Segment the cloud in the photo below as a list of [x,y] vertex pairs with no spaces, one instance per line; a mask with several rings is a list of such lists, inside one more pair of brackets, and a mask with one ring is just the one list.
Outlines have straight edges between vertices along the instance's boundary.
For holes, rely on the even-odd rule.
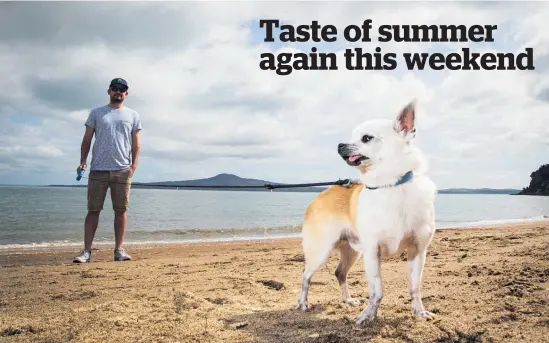
[[[343,164],[336,151],[337,144],[349,138],[352,129],[363,120],[374,117],[393,118],[412,97],[419,99],[418,142],[429,158],[431,170],[439,187],[522,187],[528,184],[530,172],[548,160],[549,128],[549,49],[548,4],[543,2],[519,3],[401,3],[397,9],[392,4],[351,2],[343,4],[298,2],[281,4],[261,2],[250,3],[128,2],[94,3],[73,2],[7,3],[0,3],[0,74],[7,76],[0,79],[0,180],[16,183],[72,183],[79,158],[84,123],[91,108],[105,104],[108,82],[115,77],[125,77],[131,86],[127,105],[140,113],[143,123],[141,162],[135,177],[138,182],[206,177],[225,172],[281,182],[315,182],[355,176],[354,170]],[[344,49],[357,46],[370,53],[379,45],[383,52],[459,52],[466,46],[477,52],[521,52],[526,47],[534,47],[536,71],[407,71],[400,56],[396,71],[348,71],[343,68]],[[257,21],[264,18],[279,18],[283,23],[304,24],[316,20],[338,26],[338,42],[318,44],[319,50],[337,52],[340,71],[295,72],[284,77],[259,69],[260,53],[296,50],[308,52],[313,44],[265,43]],[[372,17],[375,34],[378,25],[417,24],[467,24],[498,25],[493,43],[414,43],[344,42],[342,34],[345,25],[358,24]],[[20,170],[43,170],[41,178]]]

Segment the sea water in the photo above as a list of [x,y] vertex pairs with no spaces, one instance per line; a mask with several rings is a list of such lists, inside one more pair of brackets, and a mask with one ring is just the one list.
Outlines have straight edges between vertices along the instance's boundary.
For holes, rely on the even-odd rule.
[[[125,244],[165,244],[170,243],[294,237],[299,237],[304,210],[317,193],[307,192],[231,191],[156,189],[134,189],[131,193]],[[66,246],[81,247],[83,240],[84,220],[86,213],[86,189],[70,187],[36,187],[0,186],[0,250],[53,248]],[[549,220],[549,197],[532,196],[469,194],[439,194],[436,203],[437,228],[460,227],[483,224],[545,220]],[[108,192],[94,241],[94,246],[113,246],[114,240],[112,203]]]

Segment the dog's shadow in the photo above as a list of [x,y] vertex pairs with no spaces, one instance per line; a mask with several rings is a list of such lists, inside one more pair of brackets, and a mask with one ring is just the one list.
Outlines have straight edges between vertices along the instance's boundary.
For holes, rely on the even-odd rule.
[[[400,319],[391,319],[379,318],[370,323],[360,326],[354,322],[354,318],[334,315],[334,319],[324,318],[319,318],[317,311],[305,312],[293,309],[260,312],[224,318],[224,322],[233,329],[246,331],[253,335],[255,340],[244,342],[249,343],[281,343],[285,342],[292,343],[343,343],[366,342],[379,335],[385,336],[382,329],[388,325],[395,328],[408,325]],[[412,342],[406,337],[398,336],[404,342]]]

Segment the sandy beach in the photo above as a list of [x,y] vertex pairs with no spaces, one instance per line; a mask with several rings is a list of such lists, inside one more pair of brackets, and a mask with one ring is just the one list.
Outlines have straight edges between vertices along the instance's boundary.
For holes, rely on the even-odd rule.
[[[93,262],[81,265],[70,263],[77,250],[0,252],[0,342],[338,342],[549,342],[549,221],[480,228],[438,230],[427,259],[422,292],[425,307],[438,315],[433,321],[416,320],[411,317],[406,262],[402,256],[383,261],[382,268],[385,294],[377,321],[359,328],[353,321],[363,307],[344,306],[340,300],[340,290],[334,275],[338,260],[337,252],[332,255],[326,266],[315,274],[309,296],[314,311],[306,313],[294,310],[301,283],[303,265],[300,244],[298,239],[160,246],[134,247],[128,250],[135,259],[129,262],[112,262],[112,249],[93,250]],[[352,295],[364,301],[369,294],[361,259],[350,272],[349,285]],[[282,287],[273,287],[268,280],[280,282]]]

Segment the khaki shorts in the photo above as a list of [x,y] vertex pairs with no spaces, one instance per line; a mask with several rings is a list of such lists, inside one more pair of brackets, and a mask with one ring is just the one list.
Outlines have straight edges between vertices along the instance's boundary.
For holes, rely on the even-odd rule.
[[131,183],[130,169],[118,171],[90,171],[88,182],[88,193],[87,191],[88,207],[88,211],[99,211],[103,209],[104,200],[105,200],[108,188],[110,187],[110,191],[113,208],[114,211],[127,211],[129,208],[129,199]]

